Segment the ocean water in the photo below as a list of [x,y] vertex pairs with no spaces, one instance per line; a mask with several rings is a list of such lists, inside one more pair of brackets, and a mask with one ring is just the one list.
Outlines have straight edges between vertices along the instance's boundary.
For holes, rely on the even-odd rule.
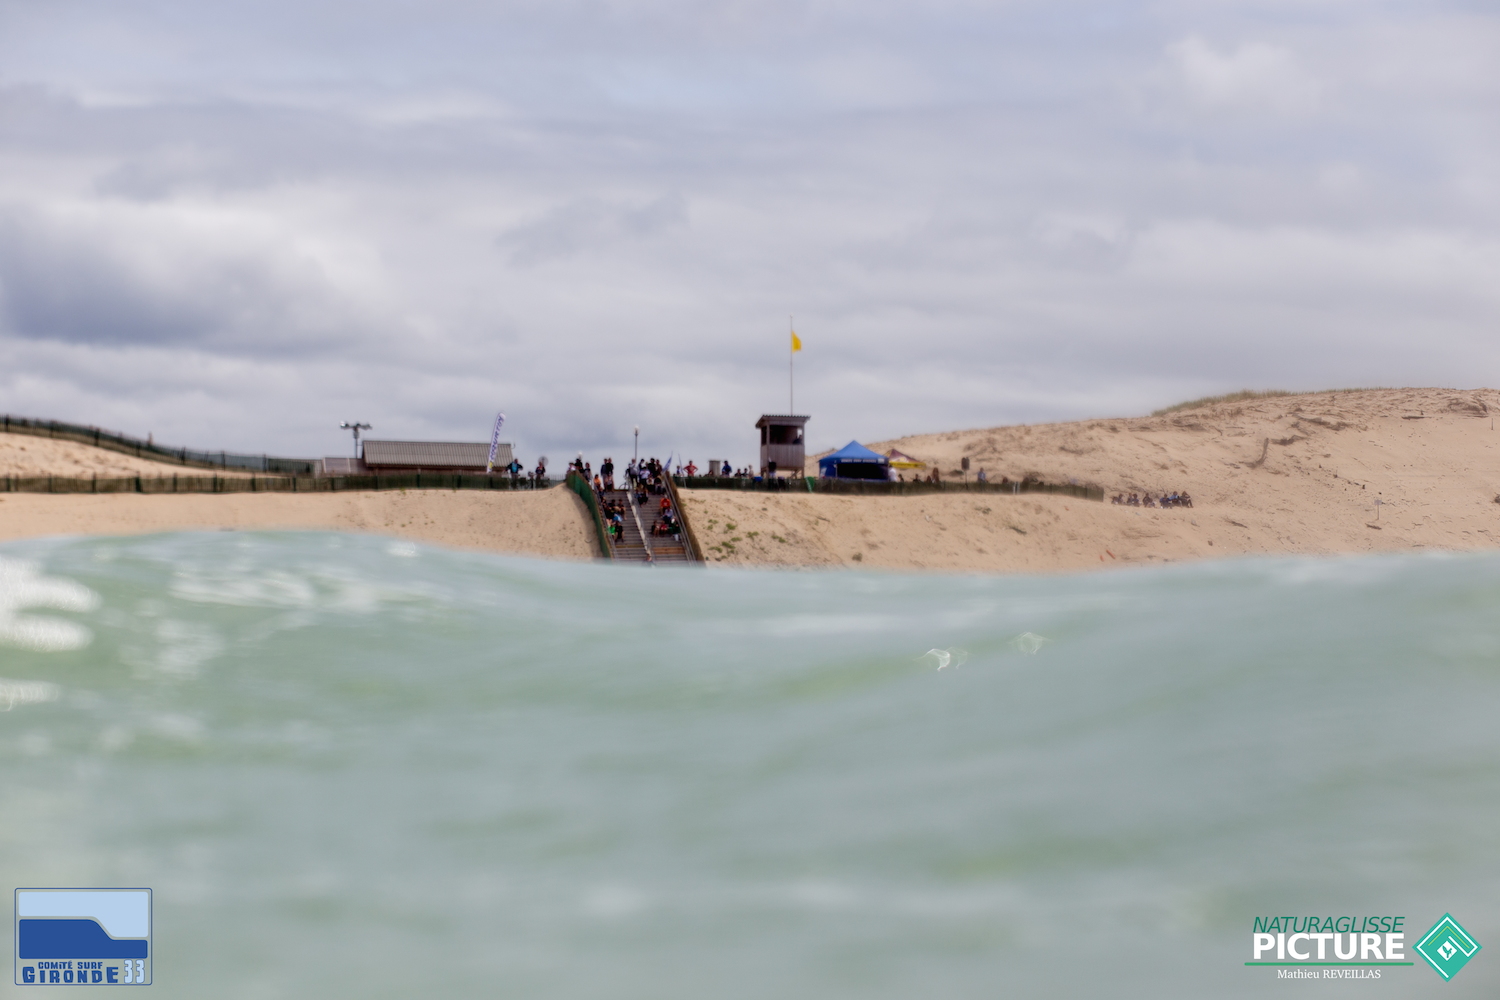
[[[1050,578],[662,569],[517,560],[337,534],[218,533],[35,542],[0,546],[0,864],[9,886],[150,886],[155,890],[155,997],[915,998],[1264,996],[1295,990],[1382,996],[1495,996],[1500,970],[1500,558],[1487,556],[1245,561]],[[1419,962],[1358,983],[1288,983],[1247,961],[1255,916],[1405,914],[1412,941],[1447,911],[1487,947],[1449,984]]]

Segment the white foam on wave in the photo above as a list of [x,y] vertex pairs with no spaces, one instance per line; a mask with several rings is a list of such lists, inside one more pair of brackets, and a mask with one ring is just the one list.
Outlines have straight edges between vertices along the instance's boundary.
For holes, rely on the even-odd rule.
[[170,595],[179,599],[198,603],[250,607],[283,607],[298,608],[314,606],[318,598],[317,588],[304,576],[282,570],[260,570],[247,567],[224,567],[216,568],[189,567],[177,569],[170,584]]
[[17,613],[22,609],[43,607],[72,612],[88,612],[96,609],[100,602],[99,595],[75,581],[44,576],[35,562],[0,557],[0,643],[41,652],[69,651],[84,648],[92,641],[92,632],[82,625],[62,619]]
[[62,689],[57,685],[49,682],[30,680],[11,680],[0,678],[0,711],[9,711],[18,706],[44,703],[57,700]]
[[1043,646],[1052,640],[1028,631],[1013,638],[1010,643],[1020,651],[1034,656]]
[[423,587],[374,582],[351,571],[324,569],[308,570],[266,569],[250,564],[213,567],[191,566],[176,569],[169,590],[173,597],[194,603],[311,611],[329,611],[359,614],[376,614],[392,605],[431,598]]
[[934,648],[927,651],[920,659],[931,665],[935,665],[935,669],[941,670],[951,666],[958,667],[967,662],[969,654],[966,650],[956,647],[945,649]]
[[133,641],[122,648],[122,659],[131,666],[178,678],[189,678],[197,675],[202,665],[222,654],[226,648],[226,643],[217,631],[206,625],[169,618],[151,621],[142,616],[140,631],[148,633],[151,644],[148,648]]

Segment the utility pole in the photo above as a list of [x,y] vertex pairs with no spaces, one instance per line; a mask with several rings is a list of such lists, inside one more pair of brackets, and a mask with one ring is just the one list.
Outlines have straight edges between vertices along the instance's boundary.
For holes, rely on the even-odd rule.
[[359,446],[360,430],[365,430],[372,429],[372,425],[367,423],[355,422],[344,422],[339,425],[340,429],[347,429],[351,430],[353,435],[354,457],[359,459]]

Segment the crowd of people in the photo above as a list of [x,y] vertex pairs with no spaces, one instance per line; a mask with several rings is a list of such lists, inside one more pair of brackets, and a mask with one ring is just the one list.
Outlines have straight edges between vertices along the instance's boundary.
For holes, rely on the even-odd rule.
[[[626,491],[641,510],[642,523],[649,522],[651,536],[681,539],[682,520],[674,508],[665,483],[670,467],[654,457],[642,460],[632,460],[623,471],[624,481],[618,488]],[[623,538],[625,517],[628,512],[625,503],[607,498],[608,494],[617,490],[613,458],[605,457],[596,473],[581,454],[569,466],[569,471],[579,473],[593,488],[611,537],[617,542]],[[1174,491],[1155,496],[1150,493],[1116,493],[1110,500],[1111,504],[1159,509],[1194,506],[1191,496],[1187,491]],[[545,488],[548,484],[545,459],[541,459],[533,472],[524,476],[532,488]],[[726,461],[719,470],[722,478],[761,479],[751,467],[732,469]],[[941,483],[939,469],[934,468],[925,475],[913,475],[912,482]],[[692,477],[700,470],[690,459],[677,467],[677,474]],[[506,470],[516,482],[522,478],[524,467],[514,459]],[[986,470],[980,468],[975,478],[978,483],[990,482]],[[1010,480],[1003,475],[998,483],[1002,486],[1011,485]],[[658,498],[655,508],[647,508],[652,497]],[[896,481],[907,481],[903,475],[897,474]]]
[[528,472],[518,459],[512,458],[511,462],[501,470],[509,475],[513,488],[519,488],[520,483],[524,480],[528,488],[537,489],[548,488],[551,484],[547,477],[546,460],[545,457],[539,459],[538,463],[534,470]]
[[623,538],[624,530],[624,517],[626,509],[624,504],[616,501],[608,501],[601,497],[599,501],[601,512],[605,520],[607,529],[611,538],[615,543],[619,543]]
[[[622,489],[639,509],[641,522],[650,524],[648,531],[654,537],[669,537],[679,541],[683,530],[680,516],[675,509],[665,481],[669,468],[658,459],[632,460],[623,471],[623,481],[617,488],[613,458],[605,457],[597,473],[581,455],[569,465],[569,470],[582,476],[592,487],[611,536],[616,543],[623,539],[625,518],[629,512],[624,502],[608,497],[612,493]],[[697,468],[690,462],[680,469],[691,476]],[[651,506],[652,498],[656,498],[655,507]]]
[[[669,537],[679,541],[682,533],[681,519],[674,508],[665,479],[669,472],[663,464],[653,457],[636,466],[633,475],[628,472],[632,486],[632,493],[643,517],[643,521],[651,518],[653,513],[648,505],[651,498],[656,496],[657,502],[650,531],[653,537]],[[690,462],[681,470],[689,475],[694,475],[696,467]]]
[[1192,507],[1193,503],[1190,495],[1186,491],[1180,492],[1174,492],[1154,498],[1149,492],[1142,495],[1133,492],[1128,494],[1117,494],[1112,497],[1111,503],[1117,505],[1138,506],[1151,508]]
[[651,534],[656,537],[671,537],[675,540],[679,540],[682,532],[681,522],[676,513],[669,497],[663,496],[659,501],[656,519],[651,528]]
[[[757,474],[752,468],[748,466],[736,469],[731,469],[730,463],[726,460],[718,463],[718,471],[708,471],[707,475],[717,478],[734,478],[751,479],[756,478]],[[696,476],[699,470],[691,461],[681,470],[689,476]]]

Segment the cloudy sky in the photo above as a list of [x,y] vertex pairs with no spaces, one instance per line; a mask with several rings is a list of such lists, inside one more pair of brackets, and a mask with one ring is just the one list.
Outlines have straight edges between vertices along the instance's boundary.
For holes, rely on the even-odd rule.
[[1107,2],[900,0],[319,0],[0,0],[0,411],[93,423],[184,445],[315,456],[348,449],[340,420],[368,420],[379,437],[481,440],[499,409],[523,455],[628,454],[632,424],[651,453],[750,460],[757,414],[786,410],[788,316],[801,334],[796,401],[815,447],[944,429],[1141,412],[1194,396],[1242,388],[1500,384],[1500,14],[1491,2],[1344,0]]

